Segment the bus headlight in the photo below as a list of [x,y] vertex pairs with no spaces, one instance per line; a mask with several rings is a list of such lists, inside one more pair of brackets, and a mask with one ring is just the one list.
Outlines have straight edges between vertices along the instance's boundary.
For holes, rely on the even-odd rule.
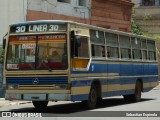
[[18,89],[18,85],[8,85],[7,88],[8,86],[8,90],[17,90]]
[[60,85],[55,85],[55,89],[57,90],[60,89],[58,90],[63,90],[70,89],[70,85],[68,84],[69,85],[64,85],[60,84],[62,85],[58,84]]

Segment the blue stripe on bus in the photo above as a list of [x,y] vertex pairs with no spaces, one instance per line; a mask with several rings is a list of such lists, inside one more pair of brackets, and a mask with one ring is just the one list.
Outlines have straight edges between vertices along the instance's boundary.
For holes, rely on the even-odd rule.
[[[93,73],[119,73],[120,76],[129,76],[127,75],[131,76],[146,75],[158,75],[158,66],[156,65],[143,64],[143,63],[138,65],[130,64],[100,64],[92,63],[90,66],[89,71],[71,71],[71,74],[86,74],[90,73],[88,74]],[[94,66],[94,72],[92,67],[92,66]]]
[[[138,78],[124,78],[122,79],[118,80],[120,79],[113,80],[107,79],[109,80],[103,80],[99,79],[102,86],[103,85],[109,85],[113,84],[111,85],[116,84],[124,85],[131,84],[135,84],[137,79]],[[77,79],[76,81],[72,81],[71,83],[73,88],[74,87],[87,86],[91,86],[91,85],[93,81],[91,80],[78,80],[78,79],[79,78],[75,78]],[[159,78],[155,77],[154,78],[152,77],[148,78],[142,78],[143,83],[157,82],[157,79]]]
[[[40,84],[67,84],[68,82],[68,77],[36,77],[36,80],[37,78],[39,82],[37,83]],[[6,80],[7,84],[33,84],[33,79],[34,81],[35,77],[28,77],[26,78],[22,77],[24,78],[20,77],[21,78],[17,77],[19,78],[13,78],[7,77]]]

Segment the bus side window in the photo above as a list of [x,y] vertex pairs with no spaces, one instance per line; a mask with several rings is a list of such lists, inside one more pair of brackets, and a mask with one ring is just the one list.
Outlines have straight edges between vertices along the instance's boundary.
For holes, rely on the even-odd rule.
[[110,47],[107,47],[107,57],[110,57]]
[[147,41],[148,50],[149,60],[156,60],[156,53],[155,42],[150,40]]
[[132,53],[133,59],[140,60],[142,59],[141,44],[141,42],[140,38],[133,37],[131,38],[132,48]]
[[106,39],[107,51],[107,57],[115,58],[119,58],[119,53],[118,50],[119,52],[118,48],[119,50],[118,36],[117,34],[111,33],[106,32],[105,35]]
[[92,56],[95,56],[95,52],[94,45],[91,46],[92,52]]

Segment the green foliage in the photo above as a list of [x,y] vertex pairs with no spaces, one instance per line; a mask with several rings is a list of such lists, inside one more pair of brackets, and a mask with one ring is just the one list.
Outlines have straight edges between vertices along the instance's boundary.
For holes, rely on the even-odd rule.
[[139,35],[143,35],[143,33],[138,25],[134,20],[133,18],[132,20],[132,26],[131,24],[132,33]]
[[156,40],[160,40],[160,35],[156,34],[158,35],[154,35],[147,33],[143,33],[144,36],[155,38]]

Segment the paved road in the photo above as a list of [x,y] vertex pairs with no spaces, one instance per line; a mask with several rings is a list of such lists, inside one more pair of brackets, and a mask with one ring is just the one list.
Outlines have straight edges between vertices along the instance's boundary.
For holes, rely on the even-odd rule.
[[[79,102],[74,103],[70,102],[60,102],[54,103],[56,102],[50,102],[46,110],[44,111],[38,111],[34,109],[33,105],[29,103],[27,104],[18,105],[6,106],[0,108],[0,111],[4,111],[20,113],[42,113],[42,116],[55,117],[65,117],[61,119],[68,119],[68,116],[75,116],[70,118],[71,119],[76,119],[73,117],[81,117],[78,119],[81,119],[82,115],[84,118],[84,116],[95,117],[91,119],[103,119],[102,117],[100,118],[98,117],[103,116],[111,116],[112,120],[114,116],[122,116],[128,113],[131,113],[129,112],[130,110],[132,114],[134,111],[139,114],[146,110],[147,114],[150,110],[150,113],[155,113],[151,111],[160,111],[160,89],[156,89],[146,93],[144,93],[142,97],[142,101],[138,103],[125,103],[122,97],[114,97],[108,98],[102,101],[102,102],[96,109],[92,110],[88,110]],[[159,120],[160,120],[160,118],[156,118]],[[137,112],[137,111],[141,111],[142,112]],[[160,112],[157,113],[160,115]],[[86,118],[89,119],[88,117]]]

